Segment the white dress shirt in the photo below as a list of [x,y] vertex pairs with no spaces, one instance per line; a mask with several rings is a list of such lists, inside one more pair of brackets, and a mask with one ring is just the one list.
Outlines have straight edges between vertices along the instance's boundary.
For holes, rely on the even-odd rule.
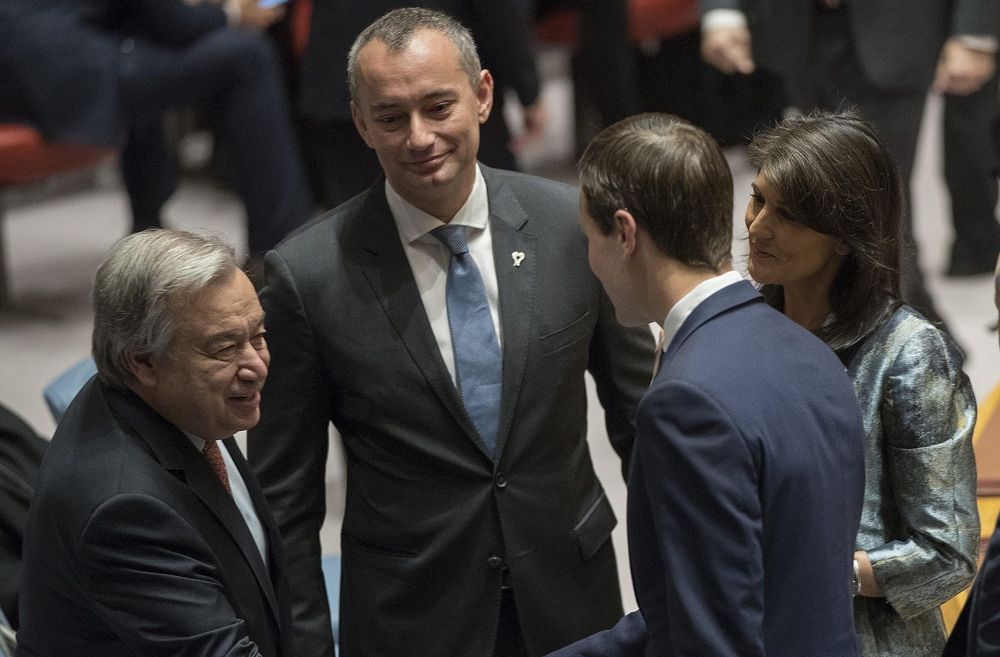
[[[451,255],[449,249],[429,232],[445,223],[404,200],[386,180],[385,189],[388,203],[440,352],[453,381],[457,385],[456,370],[446,304],[447,274]],[[502,350],[503,341],[499,320],[498,284],[495,270],[489,221],[489,204],[485,181],[477,164],[475,183],[468,198],[448,225],[462,225],[472,227],[466,234],[469,253],[476,264],[482,278],[495,330]]]
[[696,286],[670,309],[663,323],[664,338],[661,349],[665,353],[673,339],[684,322],[697,306],[714,294],[724,288],[744,280],[738,272],[732,270],[703,281]]
[[[223,458],[233,498],[251,534],[265,565],[269,566],[267,555],[267,539],[262,525],[255,509],[247,487],[227,448],[220,443],[219,447]],[[199,437],[189,433],[184,432],[200,454],[204,448],[206,441]]]

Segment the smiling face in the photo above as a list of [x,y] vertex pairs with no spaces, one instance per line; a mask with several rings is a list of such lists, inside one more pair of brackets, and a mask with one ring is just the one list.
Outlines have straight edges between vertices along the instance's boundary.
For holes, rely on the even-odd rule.
[[374,39],[364,46],[358,54],[359,81],[356,96],[352,102],[352,113],[357,129],[369,147],[374,149],[390,184],[404,199],[442,220],[448,221],[467,199],[475,179],[475,165],[479,144],[479,127],[489,116],[492,101],[493,83],[489,73],[482,70],[475,88],[461,66],[457,48],[442,32],[422,28],[415,32],[410,42],[402,51],[393,52],[380,40]]
[[757,283],[796,287],[816,294],[827,295],[848,251],[842,240],[821,233],[796,220],[789,212],[779,193],[770,184],[759,172],[754,181],[745,217],[750,242],[749,273]]
[[132,364],[136,379],[135,391],[158,412],[179,428],[207,440],[220,439],[256,425],[259,420],[260,393],[266,378],[270,358],[264,338],[263,312],[252,284],[242,272],[235,270],[230,275],[179,301],[175,316],[177,330],[169,350],[164,354],[134,357]]

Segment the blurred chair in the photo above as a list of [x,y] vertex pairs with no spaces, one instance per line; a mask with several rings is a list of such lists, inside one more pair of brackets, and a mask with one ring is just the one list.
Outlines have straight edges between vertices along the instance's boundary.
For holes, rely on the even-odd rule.
[[0,308],[7,306],[10,300],[5,259],[5,245],[3,237],[3,227],[4,213],[2,192],[11,187],[41,182],[61,173],[91,168],[111,157],[116,151],[107,148],[76,144],[51,143],[44,140],[35,129],[25,125],[0,123]]
[[87,356],[74,364],[51,381],[43,390],[43,396],[54,419],[57,424],[76,395],[83,386],[96,372],[96,365],[91,357]]

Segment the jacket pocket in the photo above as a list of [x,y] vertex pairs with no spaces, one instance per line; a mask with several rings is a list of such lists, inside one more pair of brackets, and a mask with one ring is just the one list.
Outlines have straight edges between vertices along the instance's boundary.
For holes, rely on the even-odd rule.
[[588,509],[574,528],[581,554],[584,560],[592,558],[609,538],[617,523],[614,513],[605,493],[601,491],[600,496]]
[[539,343],[542,355],[547,355],[560,350],[574,343],[585,336],[589,336],[592,332],[589,320],[591,312],[587,309],[583,314],[564,326],[539,338]]

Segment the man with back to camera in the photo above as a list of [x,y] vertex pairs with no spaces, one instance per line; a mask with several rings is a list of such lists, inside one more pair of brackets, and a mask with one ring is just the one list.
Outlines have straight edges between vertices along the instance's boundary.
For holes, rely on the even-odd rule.
[[330,655],[333,647],[320,563],[319,530],[324,518],[324,475],[330,421],[341,432],[347,467],[346,509],[343,523],[340,636],[343,654],[370,657],[540,655],[616,622],[622,611],[610,533],[616,521],[591,464],[586,439],[585,370],[594,375],[612,443],[625,460],[631,451],[634,406],[649,380],[653,343],[647,328],[627,330],[616,324],[610,302],[586,265],[585,242],[576,222],[576,191],[563,184],[477,165],[478,128],[491,111],[493,80],[480,66],[469,31],[444,14],[412,8],[390,11],[360,34],[349,55],[354,120],[385,171],[385,179],[285,241],[266,257],[266,283],[262,293],[274,363],[262,407],[265,421],[249,435],[249,457],[276,512],[290,559],[297,656]]
[[704,131],[666,114],[644,114],[625,119],[595,137],[581,159],[580,221],[589,243],[589,262],[613,302],[619,320],[629,327],[662,322],[664,338],[658,371],[637,409],[635,446],[628,482],[628,534],[631,569],[639,608],[612,628],[553,653],[552,657],[620,657],[646,655],[686,657],[847,657],[857,654],[851,603],[852,555],[860,517],[864,481],[863,432],[857,401],[843,365],[824,344],[773,308],[731,267],[732,179],[722,151]]
[[149,230],[118,240],[98,271],[94,289],[93,353],[99,373],[83,387],[64,415],[43,460],[27,523],[21,584],[18,653],[20,657],[162,656],[223,657],[289,656],[289,615],[280,536],[260,488],[231,436],[256,424],[269,356],[264,338],[263,313],[252,285],[239,268],[232,250],[215,238],[176,231]]

